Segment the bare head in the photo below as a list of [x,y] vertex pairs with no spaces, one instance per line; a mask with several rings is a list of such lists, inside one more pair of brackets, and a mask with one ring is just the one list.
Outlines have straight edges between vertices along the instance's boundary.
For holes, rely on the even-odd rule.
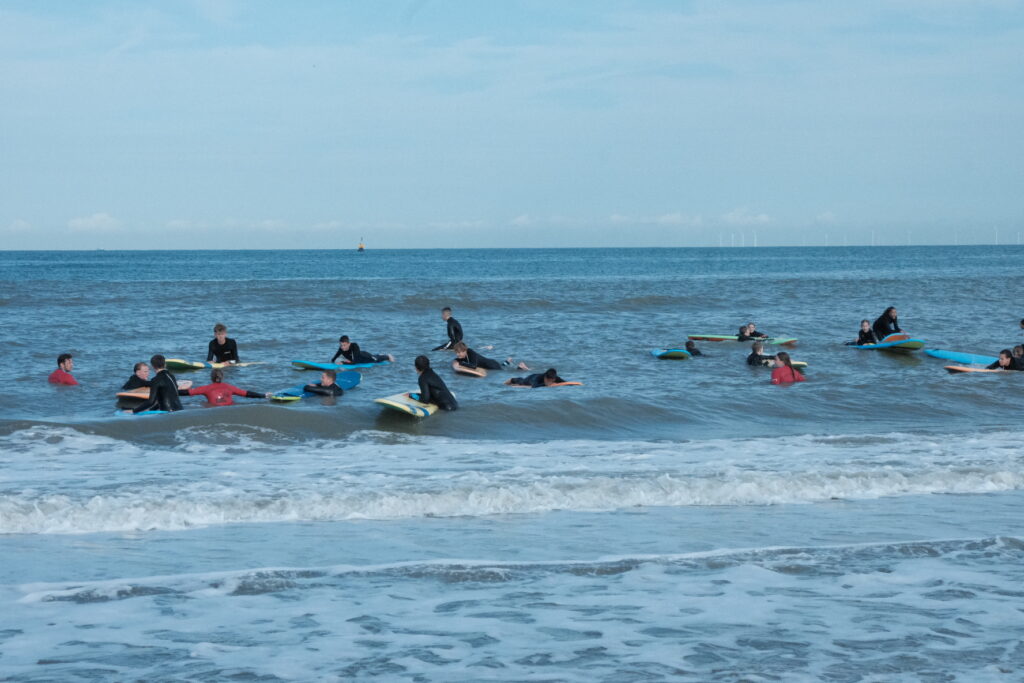
[[321,385],[326,387],[334,384],[336,380],[336,371],[332,370],[324,370],[321,375]]
[[74,366],[73,356],[69,353],[63,353],[58,356],[57,361],[57,366],[66,372],[70,372]]
[[217,323],[214,327],[214,333],[215,337],[219,343],[223,344],[226,338],[227,332],[227,327],[221,323]]
[[150,372],[150,366],[144,362],[139,362],[135,364],[133,369],[134,375],[138,377],[143,380],[148,380]]
[[441,315],[442,319],[446,321],[452,316],[452,312],[450,307],[444,307],[441,311]]

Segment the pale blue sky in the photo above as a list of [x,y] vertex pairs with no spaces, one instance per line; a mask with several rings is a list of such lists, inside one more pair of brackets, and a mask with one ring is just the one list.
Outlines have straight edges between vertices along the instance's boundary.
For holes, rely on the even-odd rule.
[[0,1],[0,235],[4,248],[351,247],[363,236],[371,247],[740,245],[807,244],[925,243],[1018,241],[1024,232],[1024,3],[980,0],[669,2],[313,2]]

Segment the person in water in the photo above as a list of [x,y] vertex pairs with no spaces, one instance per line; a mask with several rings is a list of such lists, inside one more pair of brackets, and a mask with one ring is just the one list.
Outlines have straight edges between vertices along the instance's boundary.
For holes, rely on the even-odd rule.
[[1004,349],[1000,352],[996,361],[986,367],[987,369],[994,370],[1003,370],[1010,371],[1023,370],[1015,363],[1011,349]]
[[792,366],[790,357],[787,352],[781,352],[777,355],[776,366],[772,371],[771,378],[771,383],[776,385],[781,384],[786,384],[805,381],[804,375],[798,370]]
[[764,346],[762,342],[754,342],[752,345],[752,351],[748,356],[746,360],[747,364],[751,366],[766,366],[770,365],[776,360],[777,356],[763,354]]
[[204,395],[211,406],[228,406],[233,405],[233,396],[243,396],[249,398],[270,398],[271,394],[248,391],[223,382],[224,372],[221,368],[216,368],[211,371],[211,384],[187,389],[179,389],[179,394],[193,396]]
[[869,320],[865,319],[861,321],[857,340],[847,343],[847,345],[858,346],[874,345],[879,341],[875,333]]
[[179,397],[179,388],[176,377],[166,369],[166,358],[159,353],[151,357],[150,364],[156,373],[150,384],[150,391],[149,398],[134,408],[131,412],[138,413],[149,411],[160,411],[171,412],[181,410],[182,406]]
[[457,410],[458,405],[454,397],[443,381],[430,366],[430,361],[425,355],[415,357],[414,365],[418,375],[419,393],[408,393],[409,397],[422,403],[434,403],[442,410],[451,411]]
[[79,384],[71,373],[74,367],[74,361],[71,353],[63,353],[58,356],[57,361],[57,369],[52,372],[48,377],[48,382],[54,384],[67,385],[71,386]]
[[209,362],[216,360],[217,363],[236,363],[240,362],[236,341],[227,337],[227,327],[221,323],[217,323],[214,327],[214,338],[209,343],[206,361]]
[[1012,350],[1012,356],[1017,370],[1020,370],[1024,371],[1024,345],[1015,345]]
[[152,386],[149,379],[150,369],[149,365],[144,362],[137,362],[133,368],[133,373],[125,383],[121,387],[122,391],[131,391],[139,388]]
[[[691,357],[702,356],[702,352],[697,348],[694,341],[690,340],[685,343],[685,350],[690,353]],[[522,369],[528,369],[527,367]]]
[[747,332],[748,336],[755,338],[764,339],[768,338],[768,335],[764,333],[757,330],[754,322],[748,322],[747,327]]
[[448,341],[439,346],[435,347],[433,351],[442,350],[447,350],[452,349],[455,343],[462,341],[463,337],[463,331],[459,322],[453,317],[450,306],[442,308],[442,318],[447,324]]
[[366,364],[388,362],[394,362],[394,357],[390,354],[372,354],[361,350],[358,344],[350,341],[348,335],[342,335],[339,340],[339,348],[330,361],[333,363],[337,360],[339,356],[343,358],[342,364]]
[[337,373],[333,370],[324,370],[321,375],[321,380],[319,384],[308,384],[303,387],[303,391],[323,396],[343,396],[344,390],[336,382]]
[[[482,356],[472,349],[467,346],[464,342],[460,341],[452,345],[456,355],[456,360],[459,365],[471,369],[475,369],[479,368],[489,370],[496,370],[505,367],[511,367],[515,362],[512,356],[502,362]],[[516,367],[520,370],[524,370],[528,371],[530,368],[520,361]]]
[[532,388],[537,388],[551,386],[555,384],[560,384],[566,382],[558,374],[556,368],[550,368],[543,373],[532,374],[526,377],[517,377],[511,378],[504,383],[508,385],[519,386],[528,386]]
[[889,335],[903,332],[898,323],[897,311],[895,307],[889,306],[875,321],[872,326],[875,336],[879,342],[883,341]]

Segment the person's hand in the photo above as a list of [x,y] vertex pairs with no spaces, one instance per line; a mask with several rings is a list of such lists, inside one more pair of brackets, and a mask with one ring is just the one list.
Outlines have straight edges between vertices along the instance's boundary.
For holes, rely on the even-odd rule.
[[271,398],[273,394],[270,392],[266,392],[265,394],[265,398],[269,399]]

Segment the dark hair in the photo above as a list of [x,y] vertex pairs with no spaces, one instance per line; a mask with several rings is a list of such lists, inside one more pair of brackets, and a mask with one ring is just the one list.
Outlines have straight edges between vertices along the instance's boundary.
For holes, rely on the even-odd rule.
[[166,364],[166,360],[164,356],[160,354],[155,354],[150,358],[150,363],[153,368],[157,370],[161,370],[165,368]]
[[1012,359],[1012,353],[1010,349],[1004,349],[999,352],[999,356],[1004,356],[1008,358]]
[[72,359],[72,354],[68,353],[61,353],[57,359],[57,363],[58,367],[67,360]]
[[744,336],[746,333],[748,325],[744,324],[739,327],[738,332],[738,336]]
[[861,324],[868,323],[870,326],[871,322],[869,320],[865,319],[864,318],[861,322]]
[[227,331],[227,327],[222,323],[216,323],[214,327],[214,332],[215,334],[222,331],[226,333]]
[[323,374],[326,374],[331,380],[335,380],[338,373],[334,370],[327,369],[329,370],[323,370]]
[[764,347],[762,342],[758,341],[753,343],[751,348],[752,352],[759,353],[763,350]]
[[888,316],[891,312],[895,312],[896,309],[895,306],[889,306],[883,313],[883,317]]
[[138,372],[141,368],[146,366],[147,364],[144,362],[137,362],[133,367],[133,372]]
[[793,367],[791,359],[788,352],[782,351],[776,355],[777,360],[781,361],[786,367],[789,367],[794,376],[798,374],[803,374],[800,371]]
[[1017,345],[1013,347],[1012,351],[1018,353],[1024,354],[1024,345]]
[[418,355],[414,361],[414,365],[417,370],[423,371],[430,368],[430,362],[426,355]]
[[339,343],[349,342],[350,340],[348,336],[346,335],[342,335],[339,339]]
[[455,343],[452,348],[456,353],[461,352],[469,350],[467,346],[464,342],[460,341]]
[[685,349],[690,350],[695,348],[695,342],[692,340],[690,340],[685,343]]
[[442,313],[447,312],[449,312],[450,313],[452,309],[450,307],[446,306],[441,309],[442,311]]
[[224,373],[223,369],[219,368],[214,368],[211,372],[210,378],[213,383],[218,383],[222,382],[224,377]]
[[544,376],[547,379],[555,380],[558,376],[556,368],[550,368],[545,371]]

